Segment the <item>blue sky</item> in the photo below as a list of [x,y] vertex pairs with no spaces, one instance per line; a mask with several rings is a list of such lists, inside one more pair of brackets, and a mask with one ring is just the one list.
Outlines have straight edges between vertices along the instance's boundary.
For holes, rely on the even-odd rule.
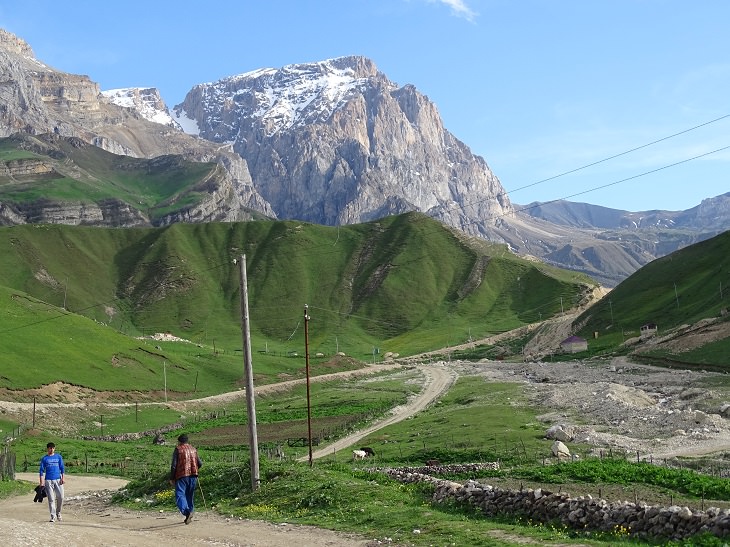
[[[170,108],[179,103],[194,85],[253,70],[354,54],[370,57],[390,79],[400,85],[412,84],[435,103],[448,130],[486,160],[516,204],[565,198],[625,210],[686,209],[730,190],[730,148],[730,128],[730,2],[723,0],[359,0],[126,1],[122,2],[35,0],[0,0],[0,26],[28,41],[39,59],[59,70],[87,75],[104,89],[139,86],[157,87]],[[650,146],[642,146],[681,132],[685,133]],[[542,181],[578,169],[574,173]]]

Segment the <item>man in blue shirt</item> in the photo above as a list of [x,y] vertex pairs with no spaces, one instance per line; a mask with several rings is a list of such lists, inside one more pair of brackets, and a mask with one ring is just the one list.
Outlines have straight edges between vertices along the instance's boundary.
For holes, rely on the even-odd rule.
[[50,522],[62,521],[61,511],[63,503],[64,493],[64,463],[61,455],[55,453],[55,445],[52,441],[47,444],[47,454],[41,458],[39,473],[40,486],[44,488],[44,483],[50,511]]

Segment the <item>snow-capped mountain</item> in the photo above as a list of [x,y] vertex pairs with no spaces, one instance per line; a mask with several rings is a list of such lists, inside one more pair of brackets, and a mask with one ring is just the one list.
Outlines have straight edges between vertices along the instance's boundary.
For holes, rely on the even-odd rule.
[[495,227],[512,209],[503,187],[482,158],[475,155],[443,127],[437,107],[411,85],[400,87],[388,79],[368,58],[352,56],[311,63],[259,70],[195,86],[173,110],[178,119],[187,118],[195,121],[201,137],[229,145],[245,159],[262,195],[269,201],[279,218],[294,218],[331,225],[361,222],[404,211],[419,210],[467,232],[501,240]]

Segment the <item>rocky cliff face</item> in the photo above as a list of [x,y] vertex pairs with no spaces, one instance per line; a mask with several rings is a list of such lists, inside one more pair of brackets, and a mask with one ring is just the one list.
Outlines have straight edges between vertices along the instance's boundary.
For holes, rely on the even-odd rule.
[[[274,211],[255,189],[246,163],[228,146],[216,144],[184,133],[169,115],[156,89],[137,90],[131,89],[102,94],[97,84],[86,76],[64,73],[49,67],[36,59],[30,46],[20,38],[0,29],[0,138],[17,133],[36,135],[47,134],[78,139],[116,154],[144,158],[175,154],[194,161],[217,161],[224,172],[213,181],[205,181],[199,186],[206,194],[197,205],[171,214],[167,222],[185,219],[214,220],[248,220],[254,210],[273,217]],[[145,223],[144,213],[136,212],[133,204],[118,203],[119,211],[112,212],[115,202],[91,204],[52,204],[41,200],[21,207],[10,204],[2,204],[1,222],[7,223],[39,221],[109,225],[117,220],[124,226]],[[22,159],[16,166],[5,165],[5,169],[31,169],[31,163]],[[128,206],[130,214],[123,212]]]
[[468,232],[494,236],[497,219],[511,212],[511,205],[501,185],[484,160],[478,157],[444,128],[436,107],[412,86],[398,87],[377,70],[373,62],[362,57],[347,57],[315,63],[261,70],[194,87],[174,112],[178,119],[193,119],[202,138],[229,144],[246,161],[261,195],[269,202],[279,218],[294,218],[327,225],[356,223],[413,210],[421,211]]
[[125,108],[131,109],[139,114],[148,121],[178,129],[182,129],[177,122],[175,122],[169,113],[167,107],[156,88],[126,88],[122,89],[109,90],[102,92],[103,97],[112,103]]
[[0,101],[2,105],[0,109],[0,136],[7,136],[16,132],[40,133],[51,132],[67,136],[73,136],[79,133],[77,117],[82,124],[96,124],[103,116],[98,99],[99,92],[98,85],[85,76],[71,75],[54,70],[36,59],[30,46],[22,40],[0,29]]

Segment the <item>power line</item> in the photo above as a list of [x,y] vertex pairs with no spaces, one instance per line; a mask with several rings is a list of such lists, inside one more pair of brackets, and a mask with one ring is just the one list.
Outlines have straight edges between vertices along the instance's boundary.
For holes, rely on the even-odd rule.
[[505,194],[512,193],[544,183],[600,164],[656,144],[687,133],[700,128],[717,122],[730,117],[730,114],[728,114],[684,130],[653,141],[614,155],[605,158],[561,173],[509,191],[505,191]]
[[511,190],[505,190],[498,193],[494,196],[460,204],[456,204],[440,208],[443,215],[451,210],[462,209],[492,200],[497,200],[502,197],[507,197],[512,193],[539,185],[556,179],[600,164],[676,137],[723,120],[730,118],[730,114],[727,114],[670,135],[666,136],[619,153],[564,172]]
[[[541,206],[545,204],[554,203],[558,201],[565,200],[581,195],[609,187],[645,176],[677,166],[694,160],[714,154],[730,149],[729,145],[670,164],[632,176],[605,184],[593,187],[583,191],[575,193],[559,198],[531,206],[527,206],[516,210],[516,212],[520,212]],[[502,214],[493,218],[499,218],[507,214]]]
[[[507,212],[493,215],[468,222],[462,223],[460,227],[468,226],[480,223],[491,221],[510,216],[514,213],[526,211],[543,205],[565,200],[616,185],[661,171],[704,157],[730,149],[730,145],[723,147],[663,166],[658,168],[643,172],[639,174],[628,177],[608,183],[592,187],[582,191],[548,201],[526,206]],[[487,198],[473,203],[478,203],[496,198]]]

